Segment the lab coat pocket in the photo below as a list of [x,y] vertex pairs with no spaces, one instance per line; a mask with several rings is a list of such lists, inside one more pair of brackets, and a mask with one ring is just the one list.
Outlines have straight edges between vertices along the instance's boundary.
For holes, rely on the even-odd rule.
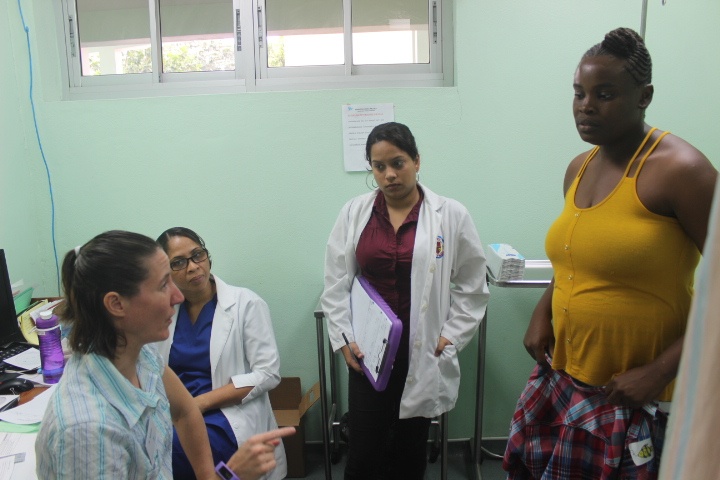
[[438,359],[439,387],[439,397],[440,403],[448,402],[453,404],[457,398],[460,379],[460,370],[458,358],[458,351],[454,345],[447,345]]

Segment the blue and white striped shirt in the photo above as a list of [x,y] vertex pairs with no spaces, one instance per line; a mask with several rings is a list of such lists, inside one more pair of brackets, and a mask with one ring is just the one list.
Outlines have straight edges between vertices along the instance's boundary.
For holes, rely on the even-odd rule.
[[75,355],[68,361],[62,378],[48,405],[35,446],[37,459],[37,475],[43,479],[172,479],[172,426],[168,401],[162,380],[163,364],[154,347],[145,346],[141,351],[138,363],[138,375],[142,389],[135,388],[114,366],[109,359],[95,354]]

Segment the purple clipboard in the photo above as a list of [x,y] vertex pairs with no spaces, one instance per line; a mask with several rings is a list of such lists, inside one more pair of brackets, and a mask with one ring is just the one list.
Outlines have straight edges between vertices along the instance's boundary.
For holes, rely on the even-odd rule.
[[386,388],[392,369],[400,341],[403,326],[400,320],[378,293],[370,284],[368,280],[361,276],[357,276],[353,283],[351,294],[351,308],[355,340],[365,357],[360,364],[366,376],[376,391],[382,391]]

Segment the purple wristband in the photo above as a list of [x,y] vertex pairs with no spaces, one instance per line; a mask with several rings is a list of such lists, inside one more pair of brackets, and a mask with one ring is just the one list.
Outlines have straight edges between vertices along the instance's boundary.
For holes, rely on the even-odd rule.
[[222,461],[220,461],[215,468],[216,473],[224,480],[242,480]]

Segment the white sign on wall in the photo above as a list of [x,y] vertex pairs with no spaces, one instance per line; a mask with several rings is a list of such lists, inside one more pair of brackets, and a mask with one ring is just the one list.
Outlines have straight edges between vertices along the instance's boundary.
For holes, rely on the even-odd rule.
[[346,171],[368,171],[368,166],[365,156],[365,147],[367,138],[371,130],[376,126],[383,123],[394,121],[394,104],[361,104],[355,105],[347,104],[342,106],[343,138],[344,166]]

